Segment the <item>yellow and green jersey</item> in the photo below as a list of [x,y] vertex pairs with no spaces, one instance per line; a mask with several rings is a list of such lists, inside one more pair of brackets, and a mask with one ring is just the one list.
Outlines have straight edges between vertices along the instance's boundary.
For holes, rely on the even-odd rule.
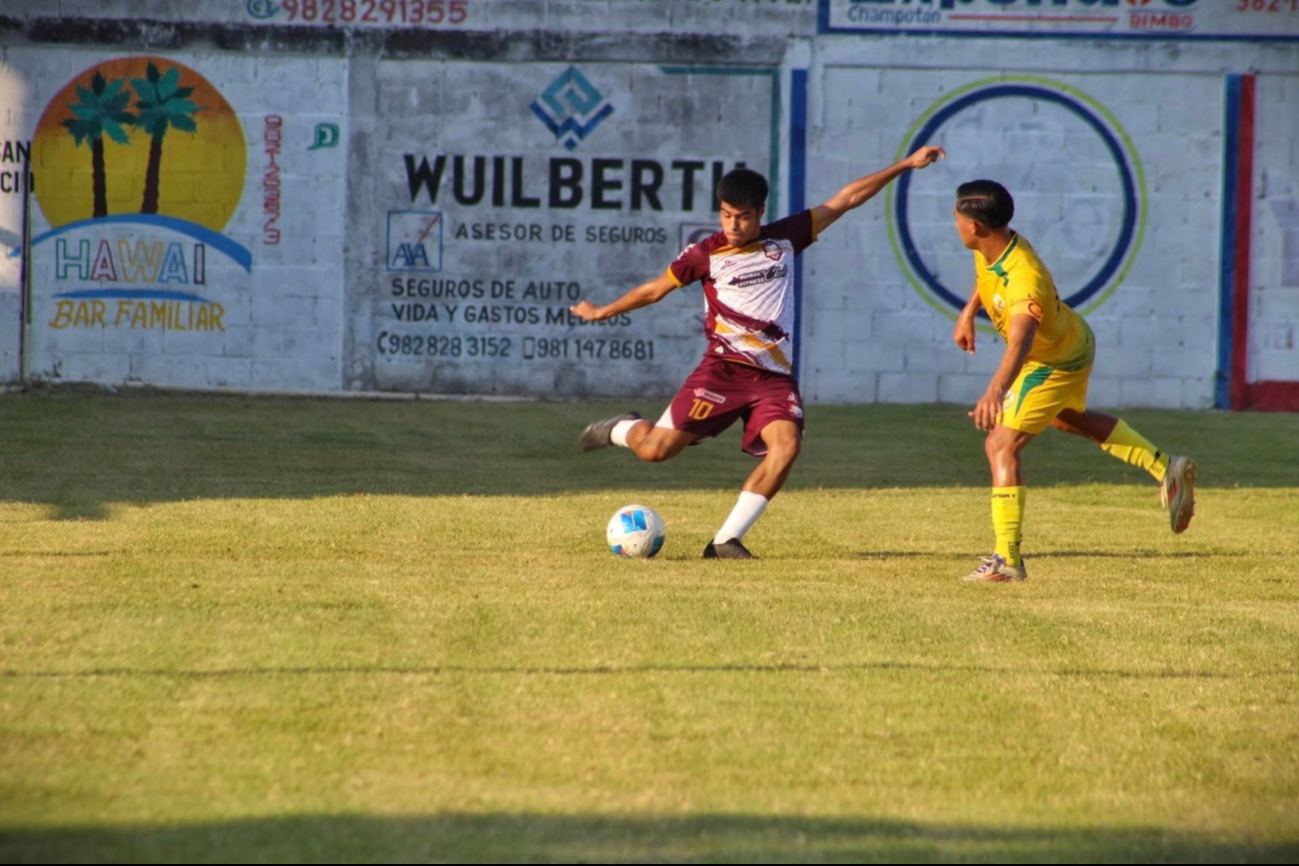
[[975,251],[976,286],[983,306],[998,333],[1007,341],[1011,316],[1024,314],[1033,316],[1039,323],[1027,360],[1069,372],[1087,369],[1093,363],[1095,344],[1091,330],[1084,319],[1061,301],[1050,273],[1027,240],[1013,232],[1011,242],[997,260],[989,264],[980,252]]

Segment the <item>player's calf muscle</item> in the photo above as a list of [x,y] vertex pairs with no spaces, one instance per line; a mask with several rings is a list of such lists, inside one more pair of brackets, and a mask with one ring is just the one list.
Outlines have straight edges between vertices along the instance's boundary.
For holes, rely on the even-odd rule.
[[691,440],[680,436],[664,435],[661,428],[653,427],[640,435],[639,441],[635,439],[639,429],[633,431],[628,438],[628,444],[639,458],[647,462],[662,462],[677,456]]

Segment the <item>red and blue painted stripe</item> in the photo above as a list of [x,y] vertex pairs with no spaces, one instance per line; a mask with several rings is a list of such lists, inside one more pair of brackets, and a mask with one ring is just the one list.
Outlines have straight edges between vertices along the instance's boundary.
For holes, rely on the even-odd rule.
[[1218,365],[1215,380],[1215,407],[1234,410],[1299,411],[1299,381],[1248,381],[1250,275],[1256,104],[1256,76],[1252,74],[1233,74],[1226,77],[1225,142],[1223,181]]
[[1215,379],[1215,407],[1222,409],[1242,410],[1247,407],[1246,367],[1248,354],[1249,256],[1252,209],[1253,145],[1255,110],[1255,81],[1253,75],[1232,74],[1226,77],[1226,100],[1224,124],[1224,174],[1223,178],[1218,367]]

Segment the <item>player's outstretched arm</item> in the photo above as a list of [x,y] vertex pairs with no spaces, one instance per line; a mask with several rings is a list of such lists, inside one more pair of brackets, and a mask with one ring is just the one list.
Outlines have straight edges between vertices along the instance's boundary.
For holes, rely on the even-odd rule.
[[858,179],[845,186],[831,198],[814,209],[815,224],[818,233],[836,221],[846,212],[859,207],[887,186],[892,180],[906,171],[923,168],[946,156],[944,149],[937,146],[923,146],[906,158],[890,167]]
[[1006,393],[1014,383],[1026,361],[1038,328],[1038,321],[1033,315],[1012,315],[1008,326],[1007,345],[1001,362],[984,394],[977,402],[973,410],[967,413],[973,419],[977,429],[991,431],[1000,418]]
[[680,286],[671,276],[669,271],[636,287],[608,305],[597,306],[587,300],[583,300],[569,308],[572,313],[587,321],[599,321],[655,303]]

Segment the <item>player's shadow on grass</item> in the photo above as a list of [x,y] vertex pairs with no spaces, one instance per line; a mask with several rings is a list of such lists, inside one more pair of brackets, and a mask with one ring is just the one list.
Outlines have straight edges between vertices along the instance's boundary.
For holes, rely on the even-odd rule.
[[1034,559],[1069,558],[1155,559],[1159,560],[1178,559],[1194,559],[1215,560],[1224,558],[1256,556],[1254,552],[1221,550],[1216,548],[1211,550],[1191,551],[1164,551],[1144,549],[1138,549],[1118,551],[1089,551],[1085,550],[1047,551],[1034,552],[1030,557]]
[[688,816],[500,813],[450,814],[422,816],[311,815],[184,824],[74,825],[0,829],[0,862],[174,862],[197,863],[292,862],[309,863],[422,862],[1110,862],[1290,863],[1299,858],[1299,844],[1254,842],[1160,827],[1023,827],[863,818],[829,818],[707,813]]
[[[430,496],[540,496],[621,489],[648,492],[678,490],[736,491],[756,462],[739,450],[739,426],[662,464],[646,464],[619,447],[581,455],[575,441],[584,424],[631,408],[657,419],[664,400],[611,403],[555,403],[337,400],[134,394],[117,396],[0,397],[0,501],[45,504],[56,519],[105,519],[112,505],[227,498],[308,498],[354,494]],[[973,429],[963,406],[945,405],[808,406],[808,434],[786,490],[984,490],[990,483],[979,431]],[[1299,441],[1299,415],[1147,411],[1122,414],[1160,446],[1199,458],[1201,486],[1299,487],[1299,459],[1294,459],[1293,441]],[[1048,430],[1024,454],[1032,485],[1125,485],[1153,497],[1156,485],[1146,473],[1111,458],[1090,442]]]
[[[1258,554],[1241,551],[1212,550],[1208,551],[1163,551],[1147,549],[1127,549],[1120,551],[1088,550],[1068,550],[1062,551],[1046,550],[1025,554],[1025,558],[1034,560],[1055,558],[1148,559],[1166,560],[1171,559],[1213,559],[1254,556]],[[893,559],[932,559],[939,558],[933,551],[914,550],[910,551],[862,551],[857,553],[857,558],[874,561],[887,561]],[[959,561],[979,558],[989,552],[984,551],[977,553],[943,553],[940,558]]]
[[5,549],[0,551],[0,558],[25,558],[40,557],[63,558],[108,557],[113,555],[113,551],[77,551],[23,550]]

